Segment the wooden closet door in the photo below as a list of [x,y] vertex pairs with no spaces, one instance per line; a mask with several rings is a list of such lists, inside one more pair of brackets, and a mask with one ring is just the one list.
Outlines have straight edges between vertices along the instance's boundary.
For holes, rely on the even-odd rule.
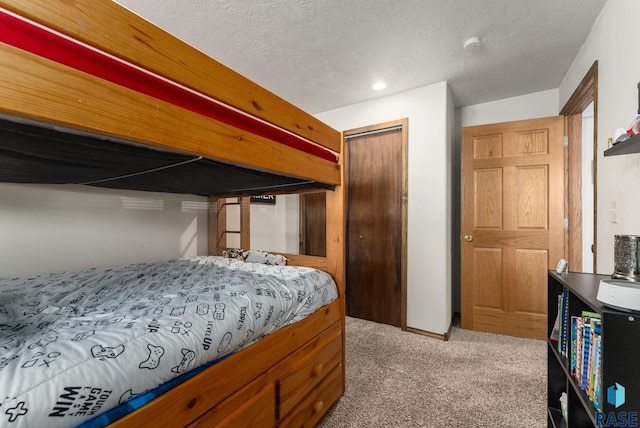
[[349,316],[400,326],[402,321],[402,290],[401,286],[402,248],[402,129],[395,129],[390,131],[347,138],[347,191],[348,201],[347,224],[347,311]]

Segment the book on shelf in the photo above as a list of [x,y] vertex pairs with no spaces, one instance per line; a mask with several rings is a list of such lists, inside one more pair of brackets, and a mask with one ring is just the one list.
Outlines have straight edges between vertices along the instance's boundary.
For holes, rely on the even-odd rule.
[[577,364],[581,354],[582,341],[578,340],[578,334],[577,332],[581,330],[582,319],[579,317],[571,317],[571,325],[572,337],[571,341],[570,364],[570,372],[575,376]]
[[602,361],[602,357],[601,353],[602,349],[602,338],[598,328],[598,333],[596,337],[596,350],[594,371],[593,388],[593,396],[592,401],[594,402],[594,406],[597,411],[602,411],[602,369],[601,365]]
[[579,373],[579,385],[582,390],[587,391],[588,385],[588,377],[589,363],[591,352],[591,325],[588,320],[583,318],[582,329],[580,333],[582,342],[581,367]]
[[559,329],[561,310],[561,303],[562,295],[558,295],[558,309],[553,328],[550,336],[550,340],[556,342],[560,341],[559,340]]
[[591,318],[591,342],[592,352],[589,359],[589,387],[587,394],[598,411],[602,410],[602,402],[600,399],[600,393],[596,393],[598,385],[602,383],[602,369],[601,365],[602,361],[602,335],[601,331],[602,327],[602,321],[598,318]]
[[601,393],[601,322],[599,314],[591,312],[583,311],[580,316],[571,316],[570,370],[578,385],[592,402],[596,410],[601,410],[602,406]]
[[549,339],[557,343],[557,349],[559,354],[565,357],[568,357],[568,345],[567,347],[569,330],[568,303],[568,290],[564,288],[562,294],[558,295],[558,310],[556,319]]

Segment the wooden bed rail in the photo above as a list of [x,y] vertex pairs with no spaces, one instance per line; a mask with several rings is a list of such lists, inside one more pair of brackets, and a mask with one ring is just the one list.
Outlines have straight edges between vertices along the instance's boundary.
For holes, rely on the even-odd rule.
[[[0,2],[0,6],[9,6],[13,9],[0,9],[3,20],[0,48],[0,113],[55,125],[59,125],[179,152],[197,155],[255,169],[276,172],[332,185],[340,184],[339,167],[335,162],[281,143],[269,135],[272,131],[268,124],[265,133],[259,135],[242,124],[243,119],[236,125],[211,118],[208,107],[200,105],[206,100],[197,95],[208,96],[211,100],[227,98],[228,94],[224,86],[211,87],[211,74],[192,71],[192,64],[183,64],[168,47],[181,47],[206,63],[211,59],[110,1],[77,1],[72,3],[53,0],[45,3],[33,1]],[[61,16],[71,19],[60,10],[72,11],[76,21],[94,22],[94,26],[82,29],[82,35],[100,41],[106,32],[123,43],[114,27],[121,24],[117,19],[121,17],[138,30],[157,31],[162,45],[155,48],[179,62],[178,70],[185,68],[201,77],[188,86],[179,72],[170,70],[158,71],[152,57],[141,56],[137,62],[131,57],[139,45],[147,46],[151,42],[130,34],[130,45],[124,48],[114,40],[111,49],[120,48],[124,53],[117,57],[155,73],[154,82],[162,82],[162,76],[168,77],[168,86],[175,89],[178,98],[164,98],[164,91],[151,85],[152,93],[145,92],[145,85],[132,87],[120,81],[115,82],[106,76],[98,77],[93,74],[91,61],[86,62],[88,70],[59,59],[67,54],[61,47],[56,58],[48,59],[36,54],[55,49],[55,41],[50,49],[39,45],[46,42],[49,34],[61,41],[70,36],[43,29],[38,23],[53,28]],[[332,136],[321,136],[327,147],[339,147],[339,132],[333,131]],[[25,42],[21,30],[24,17],[30,30],[40,35]],[[112,20],[108,14],[90,19],[91,13],[102,11],[101,6],[114,13]],[[109,54],[108,46],[97,46],[102,59]],[[276,126],[286,135],[292,135],[282,130],[286,120],[273,115],[272,120],[284,120]],[[43,12],[30,22],[28,12],[34,10]],[[244,87],[245,83],[238,80],[232,86]],[[299,118],[316,118],[300,112]],[[138,79],[134,76],[127,80],[135,85]],[[263,119],[257,116],[253,121],[258,124]],[[103,74],[105,67],[99,66],[98,72]],[[190,100],[186,105],[175,100]],[[119,74],[116,70],[110,74],[118,78]],[[48,35],[39,39],[44,32]]]
[[340,133],[303,111],[199,51],[112,1],[106,0],[76,0],[72,1],[54,0],[0,0],[0,6],[57,31],[179,83],[183,84],[270,123],[276,123],[282,128],[315,142],[336,152],[340,151]]

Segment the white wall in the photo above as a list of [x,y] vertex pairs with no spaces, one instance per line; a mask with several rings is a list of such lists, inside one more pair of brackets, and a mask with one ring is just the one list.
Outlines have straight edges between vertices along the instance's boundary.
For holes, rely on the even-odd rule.
[[558,103],[558,88],[500,100],[460,108],[457,113],[459,118],[459,122],[461,127],[529,119],[545,117],[558,115],[560,109]]
[[[598,60],[598,105],[597,142],[598,146],[597,173],[598,222],[597,233],[597,272],[610,275],[614,269],[613,238],[615,234],[640,234],[640,199],[637,194],[640,187],[640,154],[606,157],[602,155],[607,146],[607,137],[612,137],[616,128],[627,128],[637,113],[638,105],[636,86],[640,77],[640,57],[637,53],[638,31],[633,18],[640,15],[640,3],[636,0],[609,0],[595,24],[587,40],[581,49],[559,88],[560,104],[564,105],[594,62]],[[618,223],[612,223],[610,213],[612,203],[616,204]]]
[[[299,208],[299,195],[276,195],[276,205],[254,203],[250,204],[250,234],[249,239],[251,248],[243,248],[244,250],[253,249],[279,253],[298,254],[300,241],[299,221],[300,217]],[[239,205],[228,205],[227,210],[227,230],[239,231],[241,228],[240,209]],[[241,248],[240,234],[227,234],[227,248]],[[228,200],[233,202],[237,198],[231,198]]]
[[451,200],[450,187],[451,171],[450,120],[453,110],[447,82],[436,84],[318,114],[318,118],[338,130],[347,130],[404,118],[408,118],[409,155],[408,176],[408,246],[407,323],[409,327],[439,334],[447,333],[451,320],[451,274],[450,261],[451,231]]
[[101,189],[87,186],[41,185],[27,185],[0,183],[0,278],[4,278],[95,267],[207,254],[207,198],[195,196]]
[[447,90],[447,135],[446,139],[448,147],[447,150],[447,193],[449,200],[446,229],[449,234],[449,238],[447,242],[447,282],[449,285],[445,299],[448,304],[449,309],[448,313],[451,317],[456,310],[453,301],[455,293],[454,281],[459,281],[460,271],[456,262],[456,257],[459,251],[459,246],[460,242],[459,235],[460,226],[459,215],[460,215],[459,198],[455,199],[459,192],[460,174],[453,175],[457,168],[459,170],[459,148],[456,147],[455,140],[457,124],[455,113],[455,106],[451,92]]
[[251,204],[250,209],[250,237],[251,249],[256,249],[293,254],[299,253],[299,195],[276,195],[276,205]]

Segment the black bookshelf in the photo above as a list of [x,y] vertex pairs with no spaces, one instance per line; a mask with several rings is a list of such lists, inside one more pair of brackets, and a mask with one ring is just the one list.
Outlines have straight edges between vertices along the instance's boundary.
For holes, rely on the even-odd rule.
[[[568,326],[572,316],[580,316],[583,311],[595,312],[601,315],[602,359],[602,415],[598,415],[595,407],[581,388],[570,371],[570,361],[558,352],[557,342],[548,339],[548,389],[547,393],[548,407],[548,427],[576,428],[600,426],[596,423],[599,417],[617,418],[628,417],[630,412],[637,412],[640,419],[640,349],[640,315],[610,309],[597,300],[596,296],[600,280],[610,278],[609,276],[569,272],[565,274],[558,274],[554,271],[550,271],[548,277],[548,336],[551,335],[558,311],[558,297],[566,288],[568,300]],[[626,402],[617,408],[607,402],[607,388],[617,383],[625,387]],[[567,392],[568,414],[567,421],[562,417],[560,399],[562,392]],[[569,342],[571,332],[569,327]]]

